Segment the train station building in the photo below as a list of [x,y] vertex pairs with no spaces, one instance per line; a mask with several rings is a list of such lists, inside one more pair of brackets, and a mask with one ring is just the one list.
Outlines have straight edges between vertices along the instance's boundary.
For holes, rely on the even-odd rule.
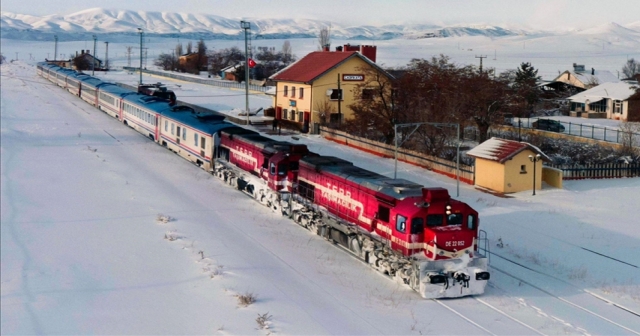
[[371,73],[383,80],[392,80],[393,76],[388,73],[375,63],[377,46],[354,46],[348,45],[338,46],[332,52],[327,45],[323,51],[313,52],[270,77],[276,83],[276,92],[274,96],[275,118],[281,123],[288,124],[297,128],[304,132],[313,131],[318,125],[330,123],[338,123],[351,118],[354,112],[348,107],[358,99],[366,99],[366,83],[371,82]]

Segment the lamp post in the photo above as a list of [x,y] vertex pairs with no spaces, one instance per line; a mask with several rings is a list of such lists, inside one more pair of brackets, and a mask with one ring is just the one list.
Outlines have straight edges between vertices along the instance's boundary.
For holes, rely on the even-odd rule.
[[[460,135],[460,125],[455,123],[444,123],[422,122],[418,123],[394,124],[394,138],[395,142],[394,161],[394,179],[398,178],[397,177],[397,168],[398,146],[399,146],[398,142],[397,131],[398,127],[409,127],[414,126],[414,128],[409,134],[405,140],[405,141],[417,130],[419,126],[426,124],[434,126],[439,128],[442,127],[456,127],[457,133],[456,170],[456,197],[459,197],[460,175],[459,165]],[[402,145],[403,141],[400,145]]]
[[94,76],[95,70],[95,63],[96,57],[95,59],[96,51],[96,44],[97,38],[95,34],[93,36],[93,43],[94,41],[93,47],[92,64],[92,76]]
[[536,163],[541,160],[541,155],[539,154],[534,155],[536,156],[530,155],[528,156],[531,162],[533,162],[533,194],[535,197],[536,193],[535,194],[536,186]]
[[142,53],[143,45],[143,32],[142,28],[137,28],[139,32],[140,36],[140,65],[139,69],[140,73],[139,78],[139,85],[142,85],[142,67],[143,57]]
[[241,23],[241,27],[244,31],[245,39],[245,87],[246,105],[247,125],[251,124],[250,123],[249,114],[249,65],[248,42],[248,33],[251,27],[250,22],[242,20]]

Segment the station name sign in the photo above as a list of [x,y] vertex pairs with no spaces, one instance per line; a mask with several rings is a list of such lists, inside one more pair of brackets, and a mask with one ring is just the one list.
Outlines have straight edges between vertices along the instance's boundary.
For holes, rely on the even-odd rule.
[[342,80],[345,81],[364,81],[364,75],[356,74],[343,74],[342,76]]

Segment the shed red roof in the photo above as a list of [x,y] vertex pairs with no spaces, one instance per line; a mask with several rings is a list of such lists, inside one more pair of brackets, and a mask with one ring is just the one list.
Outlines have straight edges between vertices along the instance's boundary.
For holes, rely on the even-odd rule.
[[317,51],[309,54],[273,76],[272,79],[278,81],[288,81],[308,83],[312,81],[324,73],[338,65],[354,55],[359,53],[357,52],[337,52]]
[[486,141],[467,152],[467,155],[471,156],[499,162],[500,163],[504,163],[526,149],[530,150],[537,154],[541,155],[542,160],[549,162],[551,161],[549,157],[542,152],[539,148],[528,143],[496,138],[495,137]]

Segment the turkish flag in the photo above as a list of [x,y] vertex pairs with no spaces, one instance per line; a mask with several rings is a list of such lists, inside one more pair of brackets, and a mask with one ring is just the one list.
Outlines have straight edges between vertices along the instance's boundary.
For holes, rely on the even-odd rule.
[[256,66],[256,62],[253,59],[249,58],[248,60],[248,64],[249,68],[254,68]]

